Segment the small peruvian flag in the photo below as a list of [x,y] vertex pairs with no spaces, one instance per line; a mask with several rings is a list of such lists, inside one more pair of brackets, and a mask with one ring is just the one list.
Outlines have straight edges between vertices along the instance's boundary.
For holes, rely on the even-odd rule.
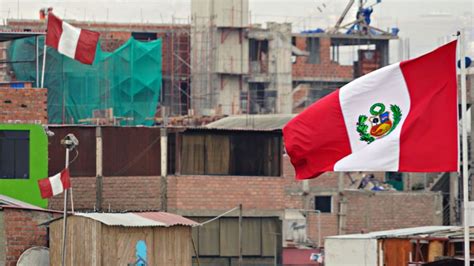
[[38,182],[42,198],[50,198],[63,192],[71,187],[69,171],[68,169],[64,169],[59,173],[51,177],[38,180]]
[[79,61],[84,64],[92,64],[95,57],[96,49],[100,33],[77,28],[63,21],[50,12],[48,15],[48,23],[47,28],[46,45],[54,48],[58,50],[58,52],[69,57]]

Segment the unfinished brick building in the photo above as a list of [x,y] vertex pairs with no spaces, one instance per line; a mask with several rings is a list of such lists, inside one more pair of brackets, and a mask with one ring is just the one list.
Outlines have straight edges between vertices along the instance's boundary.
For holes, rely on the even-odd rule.
[[[190,217],[202,222],[243,204],[243,223],[244,261],[265,265],[272,265],[274,258],[275,243],[280,257],[282,249],[304,244],[292,234],[290,213],[298,213],[298,218],[303,220],[304,243],[316,246],[325,236],[414,226],[442,224],[442,196],[436,192],[358,191],[348,177],[340,178],[338,173],[327,173],[316,179],[302,182],[294,180],[294,172],[287,156],[283,154],[281,131],[272,129],[264,130],[229,130],[214,128],[168,128],[167,178],[161,177],[160,128],[130,127],[50,126],[55,135],[50,140],[49,154],[50,160],[49,174],[55,173],[64,166],[64,149],[58,142],[68,133],[76,134],[81,144],[78,148],[79,156],[70,167],[74,192],[75,209],[84,210],[123,210],[166,209],[171,212]],[[195,230],[194,237],[201,262],[229,265],[237,259],[237,241],[238,211],[233,211],[224,217]],[[48,207],[59,210],[62,205],[62,196],[51,199]],[[280,234],[276,243],[274,232]],[[163,180],[167,180],[165,191]]]

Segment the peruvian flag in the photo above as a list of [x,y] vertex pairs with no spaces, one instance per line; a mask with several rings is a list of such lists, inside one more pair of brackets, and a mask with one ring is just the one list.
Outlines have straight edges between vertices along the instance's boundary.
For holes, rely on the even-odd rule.
[[47,45],[56,49],[62,54],[86,64],[92,64],[95,57],[96,49],[100,33],[77,28],[63,21],[50,12],[48,15],[48,20],[46,42]]
[[51,177],[38,180],[38,182],[42,198],[50,198],[63,192],[71,187],[69,171],[68,169],[64,169],[59,173]]
[[296,171],[296,179],[313,178],[326,171],[388,171],[411,172],[443,172],[458,171],[458,128],[456,71],[455,66],[456,42],[454,41],[423,56],[384,67],[357,79],[316,102],[289,122],[283,129],[284,140],[287,152]]

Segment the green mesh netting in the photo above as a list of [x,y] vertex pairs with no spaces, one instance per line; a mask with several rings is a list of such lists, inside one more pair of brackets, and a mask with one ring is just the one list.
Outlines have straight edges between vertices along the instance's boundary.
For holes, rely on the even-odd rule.
[[[141,42],[131,38],[123,45],[113,52],[104,52],[98,46],[94,65],[86,65],[62,55],[52,48],[48,48],[47,53],[45,76],[45,86],[48,90],[48,117],[49,123],[57,124],[66,123],[91,123],[94,111],[112,109],[113,115],[123,125],[152,125],[158,102],[162,81],[162,41]],[[34,60],[36,51],[34,37],[13,41],[8,50],[8,56],[11,61],[23,61]],[[28,81],[36,81],[36,62],[28,63],[13,63],[12,67],[17,80]],[[43,41],[42,37],[39,41],[39,68],[41,73]],[[41,84],[35,84],[38,88]]]

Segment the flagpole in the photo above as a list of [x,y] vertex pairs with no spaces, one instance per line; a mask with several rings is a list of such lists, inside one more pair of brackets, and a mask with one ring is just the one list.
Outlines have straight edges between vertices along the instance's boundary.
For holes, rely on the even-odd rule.
[[462,127],[462,159],[463,195],[463,215],[464,237],[464,266],[470,266],[470,243],[468,217],[468,201],[469,203],[468,194],[468,167],[469,163],[467,141],[467,100],[466,83],[465,62],[464,39],[464,32],[458,32],[458,39],[460,63],[461,93],[461,105]]
[[[61,251],[62,259],[62,264],[60,265],[64,266],[65,265],[66,245],[67,223],[67,201],[68,189],[65,189],[64,194],[64,203],[63,207],[64,211],[63,216],[63,230],[62,249],[62,253]],[[66,169],[68,169],[69,163],[69,155],[70,149],[66,146],[65,170]]]
[[[44,88],[45,69],[46,59],[47,48],[46,43],[46,35],[44,38],[44,44],[43,57],[43,61],[41,77],[41,88]],[[46,15],[46,25],[48,25],[48,18]]]
[[45,72],[46,56],[47,47],[46,46],[46,40],[44,40],[45,44],[44,43],[43,59],[42,71],[41,82],[41,88],[44,88],[44,82]]

